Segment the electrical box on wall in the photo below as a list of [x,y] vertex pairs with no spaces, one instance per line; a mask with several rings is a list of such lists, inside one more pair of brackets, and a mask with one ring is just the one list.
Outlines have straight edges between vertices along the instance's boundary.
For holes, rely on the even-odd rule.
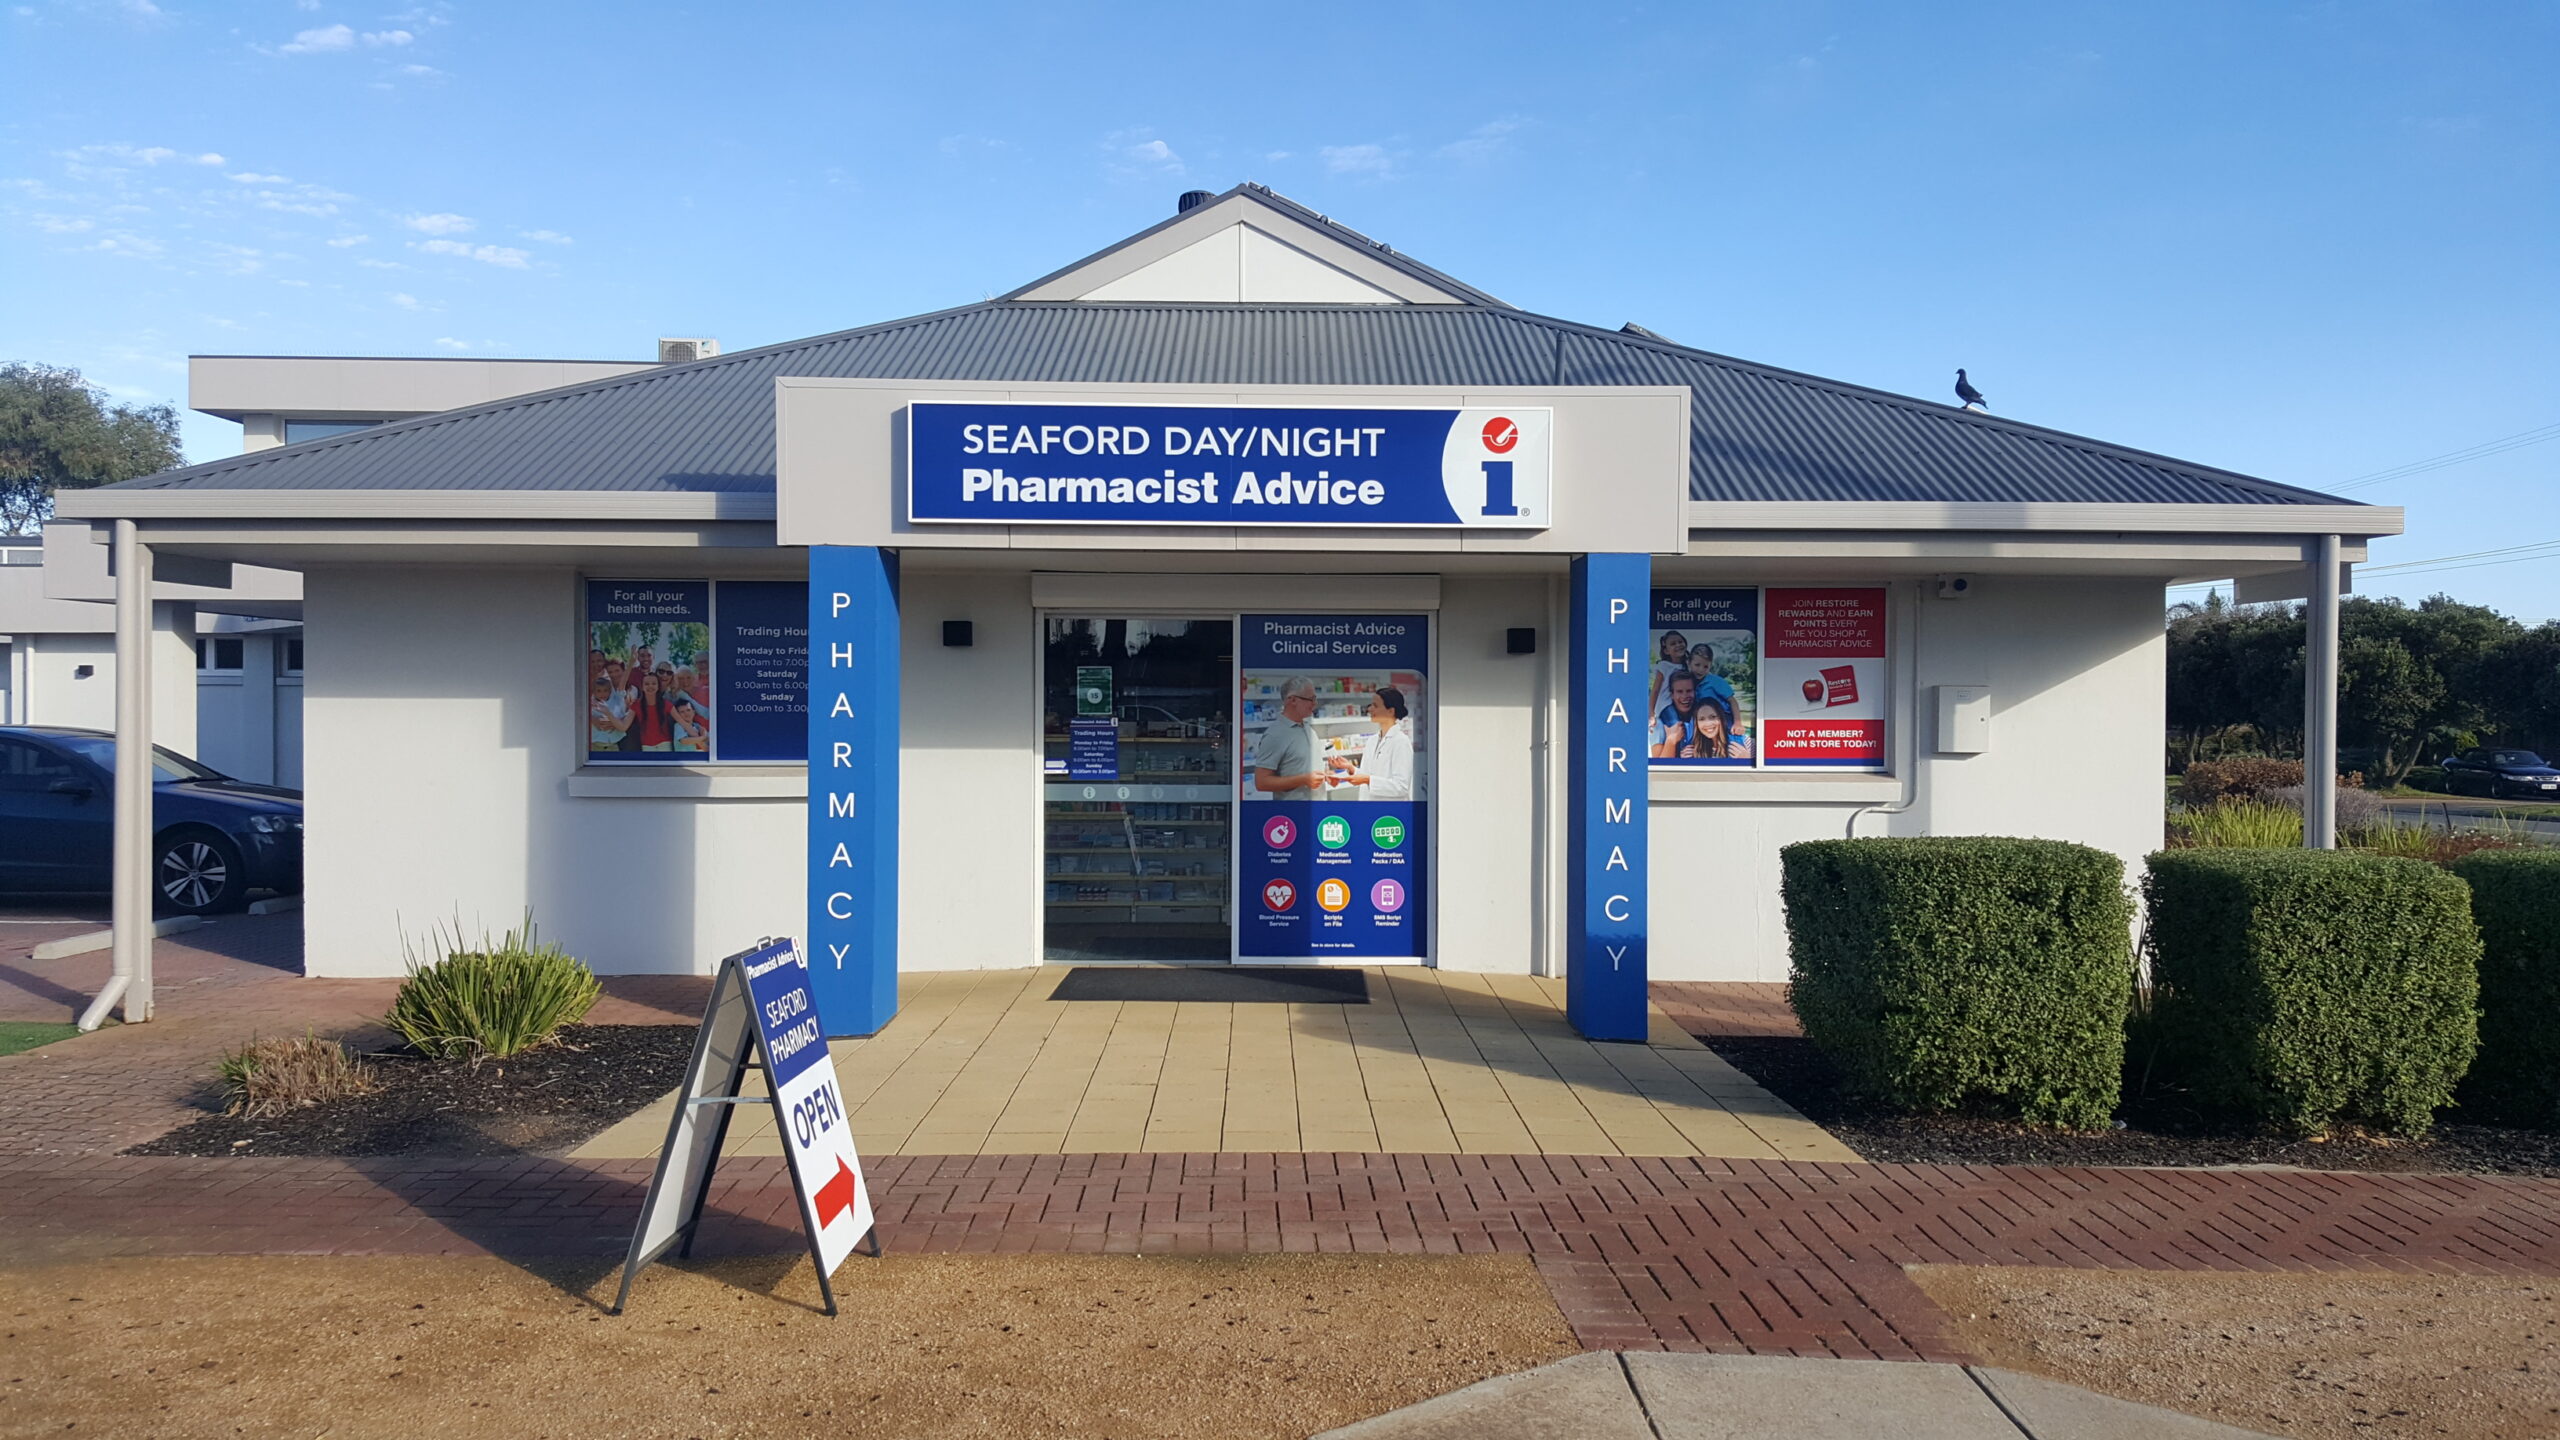
[[1936,687],[1936,750],[1943,754],[1977,754],[1989,749],[1991,704],[1989,687],[1974,685],[1941,685]]

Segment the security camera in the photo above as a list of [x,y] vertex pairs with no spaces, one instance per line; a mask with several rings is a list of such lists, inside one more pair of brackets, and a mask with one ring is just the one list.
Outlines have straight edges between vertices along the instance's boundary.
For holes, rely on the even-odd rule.
[[1970,594],[1973,583],[1970,577],[1959,575],[1939,575],[1937,579],[1937,594],[1940,599],[1961,599]]

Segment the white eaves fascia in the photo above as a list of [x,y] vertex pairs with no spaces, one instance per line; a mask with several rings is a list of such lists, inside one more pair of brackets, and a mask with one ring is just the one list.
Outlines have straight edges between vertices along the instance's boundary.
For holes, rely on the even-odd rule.
[[393,489],[369,490],[285,489],[110,488],[59,493],[55,513],[64,519],[552,521],[651,521],[772,520],[775,515],[775,496],[760,492],[651,492]]
[[1723,530],[1802,530],[2097,532],[2383,536],[2402,534],[2406,520],[2402,508],[2345,504],[2136,504],[1963,502],[1764,502],[1689,501],[1686,524],[1692,532]]

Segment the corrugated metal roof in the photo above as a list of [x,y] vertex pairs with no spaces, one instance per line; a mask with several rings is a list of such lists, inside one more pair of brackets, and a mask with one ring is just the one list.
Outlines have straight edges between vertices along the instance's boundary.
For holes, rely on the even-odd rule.
[[2334,497],[1983,415],[1506,308],[1467,306],[1198,305],[996,301],[546,392],[176,470],[129,484],[149,488],[770,491],[775,481],[774,379],[786,377],[1048,382],[1503,386],[1677,384],[1693,390],[1691,495],[1694,500],[2259,504],[2348,504]]

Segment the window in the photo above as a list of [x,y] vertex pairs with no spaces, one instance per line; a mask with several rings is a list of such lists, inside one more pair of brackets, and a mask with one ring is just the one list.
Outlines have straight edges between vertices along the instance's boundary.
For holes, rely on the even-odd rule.
[[21,566],[41,566],[43,559],[43,551],[39,548],[0,548],[0,566],[16,567]]
[[203,637],[196,642],[198,669],[204,672],[237,672],[243,669],[244,641],[237,637]]
[[1882,587],[1771,586],[1655,589],[1651,601],[1648,692],[1648,750],[1653,769],[1819,769],[1881,771],[1886,767],[1886,590]]
[[74,765],[62,756],[31,743],[9,739],[0,739],[0,788],[20,791],[44,790],[57,781],[82,778]]
[[801,762],[806,759],[807,589],[805,582],[593,579],[587,582],[582,724],[589,764],[752,763]]
[[363,430],[384,422],[376,421],[340,421],[289,419],[283,421],[284,443],[293,444]]
[[301,675],[304,669],[303,650],[304,642],[300,636],[292,636],[278,640],[279,671],[286,675]]

